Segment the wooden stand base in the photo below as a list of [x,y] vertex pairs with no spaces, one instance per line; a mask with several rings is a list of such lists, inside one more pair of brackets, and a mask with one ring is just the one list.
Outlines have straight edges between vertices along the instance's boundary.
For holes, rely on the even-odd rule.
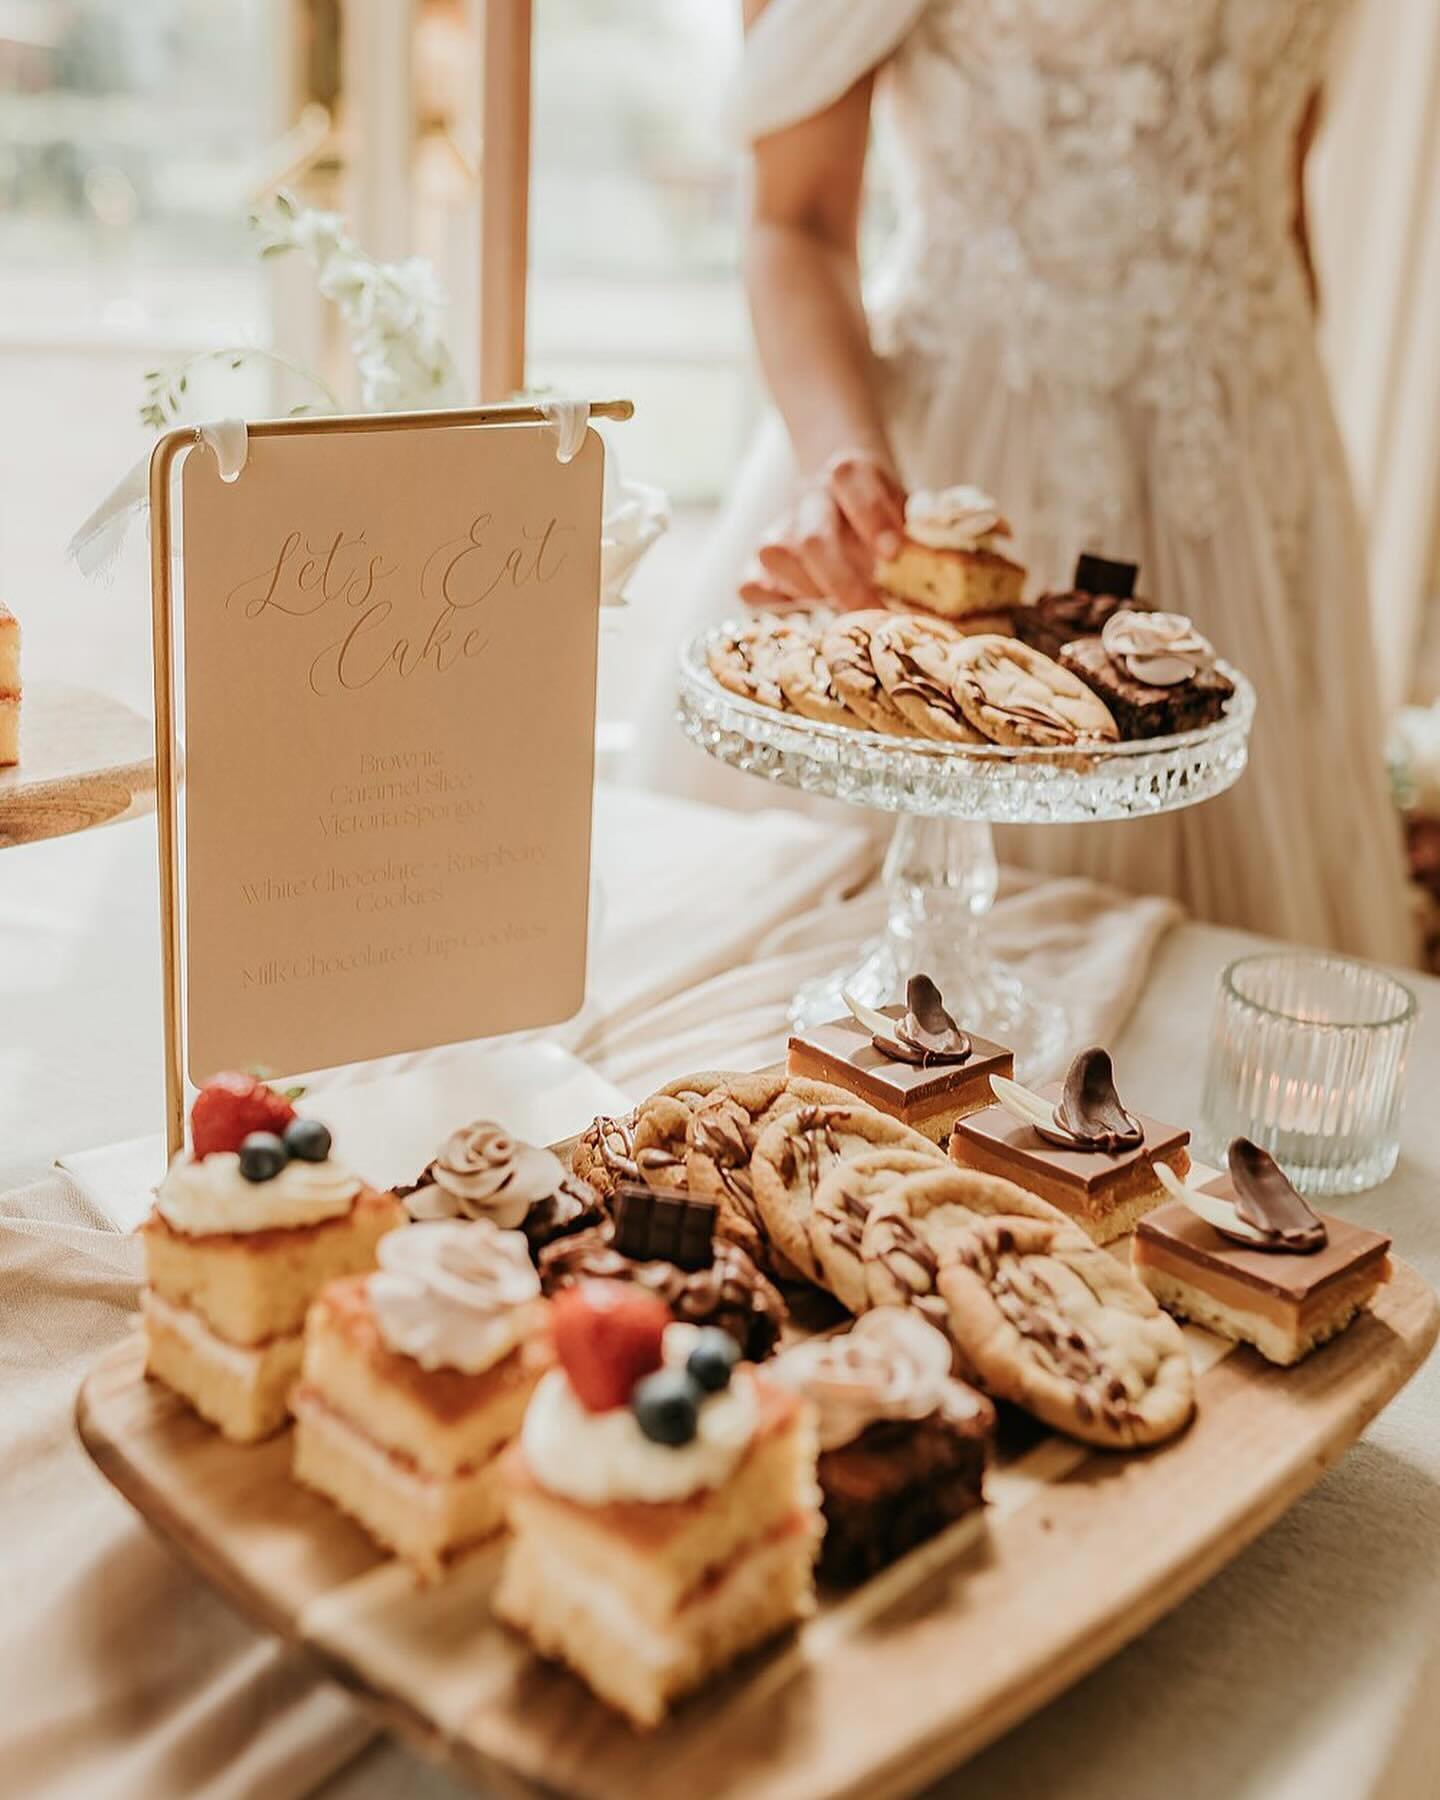
[[90,690],[65,685],[39,682],[25,686],[22,702],[20,764],[0,769],[0,848],[68,834],[150,810],[155,790],[153,731],[149,721],[116,700]]

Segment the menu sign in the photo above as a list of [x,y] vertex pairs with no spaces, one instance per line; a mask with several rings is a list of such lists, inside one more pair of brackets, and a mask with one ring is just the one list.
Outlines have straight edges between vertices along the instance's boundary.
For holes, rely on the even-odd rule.
[[198,1083],[220,1068],[257,1066],[285,1074],[556,1022],[577,1011],[584,996],[593,761],[603,447],[593,432],[572,462],[560,464],[550,430],[519,425],[255,439],[240,478],[224,483],[211,456],[192,454],[183,463],[185,990],[189,1077]]

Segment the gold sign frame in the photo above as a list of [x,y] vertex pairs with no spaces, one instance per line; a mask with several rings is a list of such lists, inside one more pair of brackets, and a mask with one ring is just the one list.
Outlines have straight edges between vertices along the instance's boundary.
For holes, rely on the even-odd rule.
[[[160,896],[163,1044],[167,1154],[172,1155],[183,1146],[185,1094],[180,885],[178,838],[180,783],[176,738],[175,621],[172,574],[172,477],[179,458],[203,442],[197,427],[172,429],[157,441],[149,462],[150,538],[157,831]],[[550,423],[544,408],[534,403],[514,402],[482,407],[423,412],[314,416],[246,422],[248,438],[300,437]],[[633,416],[633,403],[624,399],[590,403],[589,417],[623,421]]]

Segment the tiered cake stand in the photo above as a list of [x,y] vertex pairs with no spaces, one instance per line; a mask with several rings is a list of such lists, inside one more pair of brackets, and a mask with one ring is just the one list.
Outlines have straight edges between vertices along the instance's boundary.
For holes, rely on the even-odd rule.
[[1238,670],[1220,664],[1237,688],[1221,720],[1201,730],[1094,750],[967,746],[900,738],[808,720],[742,699],[721,688],[707,669],[706,647],[728,629],[722,626],[688,644],[679,661],[679,722],[692,741],[723,763],[778,784],[901,817],[883,866],[889,913],[883,935],[866,947],[860,964],[806,985],[796,994],[791,1016],[802,1025],[843,1013],[842,987],[872,1006],[902,998],[907,977],[922,968],[933,976],[965,1024],[1014,1048],[1021,1072],[1036,1075],[1066,1050],[1071,1035],[1062,997],[1037,995],[987,951],[983,925],[998,888],[992,829],[994,823],[1067,824],[1135,819],[1199,804],[1231,787],[1245,769],[1255,692]]

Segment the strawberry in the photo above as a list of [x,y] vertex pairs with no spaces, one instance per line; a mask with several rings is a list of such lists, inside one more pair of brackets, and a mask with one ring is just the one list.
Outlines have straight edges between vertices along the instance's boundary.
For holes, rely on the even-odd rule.
[[245,1137],[257,1131],[282,1136],[295,1114],[291,1101],[252,1075],[227,1071],[213,1078],[202,1087],[191,1110],[192,1153],[198,1161],[215,1152],[238,1151]]
[[669,1307],[656,1296],[632,1284],[591,1279],[561,1292],[552,1302],[552,1330],[558,1358],[582,1404],[591,1412],[601,1412],[627,1405],[637,1382],[661,1367],[663,1335],[672,1318]]

